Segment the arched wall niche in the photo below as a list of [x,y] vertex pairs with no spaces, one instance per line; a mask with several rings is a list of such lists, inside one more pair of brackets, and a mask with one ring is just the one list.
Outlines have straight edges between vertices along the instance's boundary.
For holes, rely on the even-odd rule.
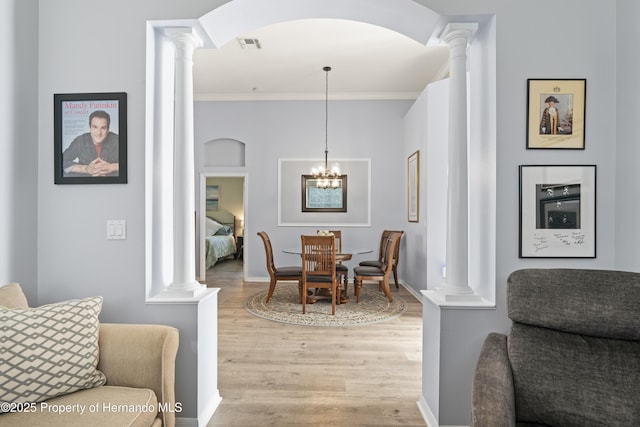
[[243,167],[246,165],[245,154],[245,145],[243,142],[229,138],[220,138],[204,142],[204,146],[203,167]]

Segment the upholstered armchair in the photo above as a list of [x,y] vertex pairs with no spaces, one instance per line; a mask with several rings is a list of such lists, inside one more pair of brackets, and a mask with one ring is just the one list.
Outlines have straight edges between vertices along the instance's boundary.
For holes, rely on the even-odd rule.
[[528,269],[513,272],[508,279],[507,292],[508,316],[513,321],[509,336],[493,333],[488,336],[481,351],[473,379],[472,410],[472,425],[476,427],[517,426],[640,426],[640,274],[620,271],[564,269]]

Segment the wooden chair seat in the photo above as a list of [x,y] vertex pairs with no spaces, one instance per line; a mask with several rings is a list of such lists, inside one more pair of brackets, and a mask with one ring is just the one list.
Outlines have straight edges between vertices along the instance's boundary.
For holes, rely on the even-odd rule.
[[359,266],[371,267],[375,267],[380,268],[383,266],[383,262],[378,260],[370,260],[366,261],[363,261],[359,263]]
[[354,268],[354,272],[356,275],[363,276],[381,276],[385,274],[385,272],[382,268],[373,266],[359,266]]
[[302,275],[302,267],[294,266],[287,266],[283,267],[276,267],[274,271],[275,276],[278,278],[286,277],[290,277],[294,276],[297,277]]

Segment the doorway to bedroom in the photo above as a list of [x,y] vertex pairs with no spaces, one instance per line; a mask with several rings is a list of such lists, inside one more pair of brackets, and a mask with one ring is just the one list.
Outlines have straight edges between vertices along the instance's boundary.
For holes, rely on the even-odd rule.
[[214,280],[218,283],[227,279],[232,280],[244,279],[244,240],[246,203],[245,198],[245,189],[246,177],[242,175],[231,175],[202,174],[199,194],[200,198],[200,223],[198,240],[200,252],[199,273],[200,281],[209,284]]

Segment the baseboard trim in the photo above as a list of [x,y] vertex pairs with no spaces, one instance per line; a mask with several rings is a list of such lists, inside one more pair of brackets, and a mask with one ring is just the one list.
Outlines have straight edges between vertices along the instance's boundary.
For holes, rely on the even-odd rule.
[[216,395],[215,397],[203,412],[203,414],[199,416],[199,426],[206,426],[209,422],[213,416],[218,407],[222,403],[222,398],[219,393],[219,391],[216,391]]
[[417,405],[422,416],[427,426],[428,427],[439,427],[438,421],[434,415],[426,401],[422,395],[418,402],[417,400]]
[[416,298],[416,300],[422,304],[423,300],[421,293],[410,286],[402,280],[401,281],[400,279],[399,284],[403,287],[411,294]]
[[213,400],[210,405],[206,408],[203,415],[198,418],[190,418],[182,417],[180,418],[176,417],[175,427],[203,427],[208,425],[215,412],[222,401],[222,397],[217,392],[217,396]]

